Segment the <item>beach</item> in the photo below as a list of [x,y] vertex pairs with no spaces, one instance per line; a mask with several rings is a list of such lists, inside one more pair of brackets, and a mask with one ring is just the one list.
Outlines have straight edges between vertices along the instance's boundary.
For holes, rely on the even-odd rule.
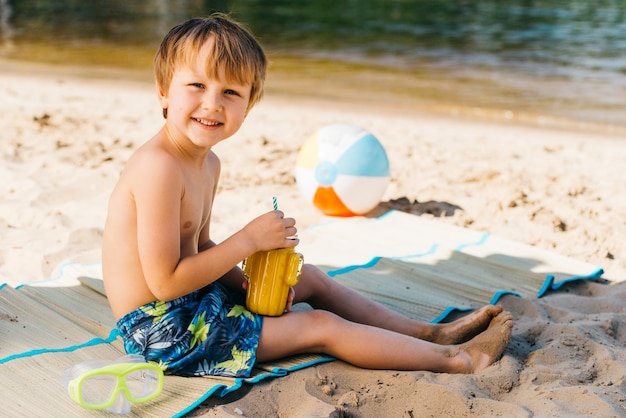
[[[210,398],[193,416],[371,417],[466,416],[626,416],[626,190],[626,139],[621,133],[599,132],[585,125],[528,123],[492,112],[433,113],[360,99],[327,100],[322,96],[291,95],[284,89],[273,88],[271,78],[265,98],[250,114],[239,133],[214,148],[222,162],[222,175],[212,215],[212,238],[219,243],[255,217],[272,209],[271,196],[276,196],[284,213],[295,218],[301,230],[328,219],[302,197],[294,180],[294,166],[299,147],[319,128],[334,123],[349,123],[371,131],[384,146],[390,160],[391,182],[373,215],[389,209],[401,210],[444,223],[479,230],[596,265],[604,270],[604,281],[575,283],[539,299],[502,298],[501,304],[515,316],[514,335],[501,360],[480,374],[463,376],[415,372],[362,370],[338,361],[315,366],[244,388],[226,398]],[[61,263],[71,260],[98,260],[108,197],[130,154],[159,130],[163,121],[153,84],[99,71],[96,75],[31,65],[5,67],[0,64],[0,122],[3,143],[0,168],[0,280],[12,286],[50,278]]]

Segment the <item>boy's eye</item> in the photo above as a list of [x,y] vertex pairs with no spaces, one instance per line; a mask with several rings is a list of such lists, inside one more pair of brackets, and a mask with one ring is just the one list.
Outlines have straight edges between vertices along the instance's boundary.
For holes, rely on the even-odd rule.
[[191,83],[191,86],[202,89],[204,88],[204,84],[200,83]]
[[226,91],[225,89],[225,94],[230,95],[239,95],[236,91],[231,89],[227,89]]

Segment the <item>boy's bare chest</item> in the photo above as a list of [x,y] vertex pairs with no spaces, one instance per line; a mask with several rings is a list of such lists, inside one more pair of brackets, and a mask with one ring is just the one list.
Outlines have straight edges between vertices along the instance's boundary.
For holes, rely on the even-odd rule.
[[186,181],[185,184],[184,192],[181,198],[181,235],[197,235],[207,223],[209,218],[213,201],[214,183],[207,175],[200,178],[194,178],[193,181]]

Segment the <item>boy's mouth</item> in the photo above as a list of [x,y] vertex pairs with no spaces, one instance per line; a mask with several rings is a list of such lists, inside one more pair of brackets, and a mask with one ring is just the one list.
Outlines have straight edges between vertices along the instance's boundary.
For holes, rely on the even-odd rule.
[[216,126],[221,125],[221,122],[210,120],[201,119],[197,118],[192,118],[192,119],[201,124],[207,126]]

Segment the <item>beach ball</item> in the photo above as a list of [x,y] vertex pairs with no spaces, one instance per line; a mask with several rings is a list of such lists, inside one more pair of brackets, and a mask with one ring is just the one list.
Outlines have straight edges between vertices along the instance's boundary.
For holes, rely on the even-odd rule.
[[297,184],[304,197],[325,214],[332,216],[351,216],[367,214],[377,206],[388,185],[390,178],[389,160],[383,147],[377,138],[365,129],[347,124],[333,124],[320,129],[307,139],[297,155],[295,174]]

